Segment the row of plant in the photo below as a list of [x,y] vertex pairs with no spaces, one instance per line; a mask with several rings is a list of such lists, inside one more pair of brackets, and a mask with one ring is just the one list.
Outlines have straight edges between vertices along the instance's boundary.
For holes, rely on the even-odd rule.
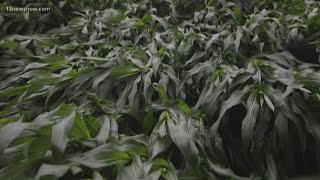
[[19,1],[8,1],[0,6],[50,6],[51,12],[5,12],[0,15],[0,69],[0,179],[48,179],[52,178],[73,179],[246,179],[283,179],[296,176],[318,173],[320,168],[320,121],[320,74],[318,61],[320,46],[320,5],[317,1],[279,0],[275,2],[259,0],[251,3],[229,2],[223,0],[189,1],[179,0],[85,1],[73,0],[56,2],[42,1],[23,4]]

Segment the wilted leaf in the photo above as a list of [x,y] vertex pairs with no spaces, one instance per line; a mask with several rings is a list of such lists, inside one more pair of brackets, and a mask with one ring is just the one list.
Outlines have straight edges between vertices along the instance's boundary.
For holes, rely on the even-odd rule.
[[57,153],[63,154],[66,148],[69,135],[71,133],[71,129],[72,129],[76,114],[75,111],[73,111],[67,116],[57,120],[58,121],[60,121],[53,127],[52,134],[52,142],[53,150],[56,151],[57,151]]
[[17,122],[13,122],[15,123],[11,123],[5,126],[0,129],[0,149],[0,155],[2,155],[4,151],[7,147],[12,141],[13,140],[27,127],[29,126],[25,123]]
[[253,132],[256,120],[258,116],[259,108],[258,95],[254,92],[252,92],[249,96],[247,102],[247,113],[243,121],[242,122],[242,133],[241,133],[243,141],[243,144],[245,148],[248,148],[252,139]]
[[46,164],[42,164],[42,165],[38,171],[36,177],[35,175],[35,180],[39,180],[42,176],[50,175],[56,177],[54,178],[58,178],[62,176],[69,170],[70,166],[68,165],[54,165]]

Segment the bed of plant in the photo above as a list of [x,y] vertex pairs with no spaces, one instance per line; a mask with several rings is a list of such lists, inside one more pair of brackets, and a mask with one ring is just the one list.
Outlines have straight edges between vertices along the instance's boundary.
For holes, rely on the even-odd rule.
[[[8,0],[0,5],[0,179],[116,179],[120,180],[195,179],[244,179],[273,180],[315,175],[320,172],[320,68],[319,63],[320,41],[320,3],[315,0],[265,0],[247,1],[205,0],[84,0],[50,1],[38,0],[30,1]],[[9,12],[4,9],[8,7],[50,7],[51,12]]]

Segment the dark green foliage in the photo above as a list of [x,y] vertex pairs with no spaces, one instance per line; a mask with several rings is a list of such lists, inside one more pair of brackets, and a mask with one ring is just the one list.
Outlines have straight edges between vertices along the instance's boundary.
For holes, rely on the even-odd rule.
[[247,1],[201,0],[92,0],[49,1],[39,0],[35,1],[7,1],[0,5],[3,10],[7,6],[24,7],[28,5],[51,8],[51,12],[0,12],[0,179],[142,179],[146,180],[167,179],[256,179],[267,180],[319,177],[320,167],[320,84],[319,54],[320,50],[319,17],[320,4],[316,1],[290,0],[271,1],[267,0]]

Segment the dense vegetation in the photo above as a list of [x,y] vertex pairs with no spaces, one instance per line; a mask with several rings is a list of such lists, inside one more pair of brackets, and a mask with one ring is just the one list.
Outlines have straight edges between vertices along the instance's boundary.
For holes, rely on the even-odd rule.
[[[242,179],[273,180],[312,175],[320,173],[320,70],[319,62],[320,42],[320,3],[314,0],[261,0],[251,1],[201,0],[86,0],[50,1],[39,0],[31,1],[9,0],[0,4],[0,179],[117,179],[121,180],[192,179]],[[19,7],[51,7],[51,12],[8,12],[4,10],[6,6]]]

